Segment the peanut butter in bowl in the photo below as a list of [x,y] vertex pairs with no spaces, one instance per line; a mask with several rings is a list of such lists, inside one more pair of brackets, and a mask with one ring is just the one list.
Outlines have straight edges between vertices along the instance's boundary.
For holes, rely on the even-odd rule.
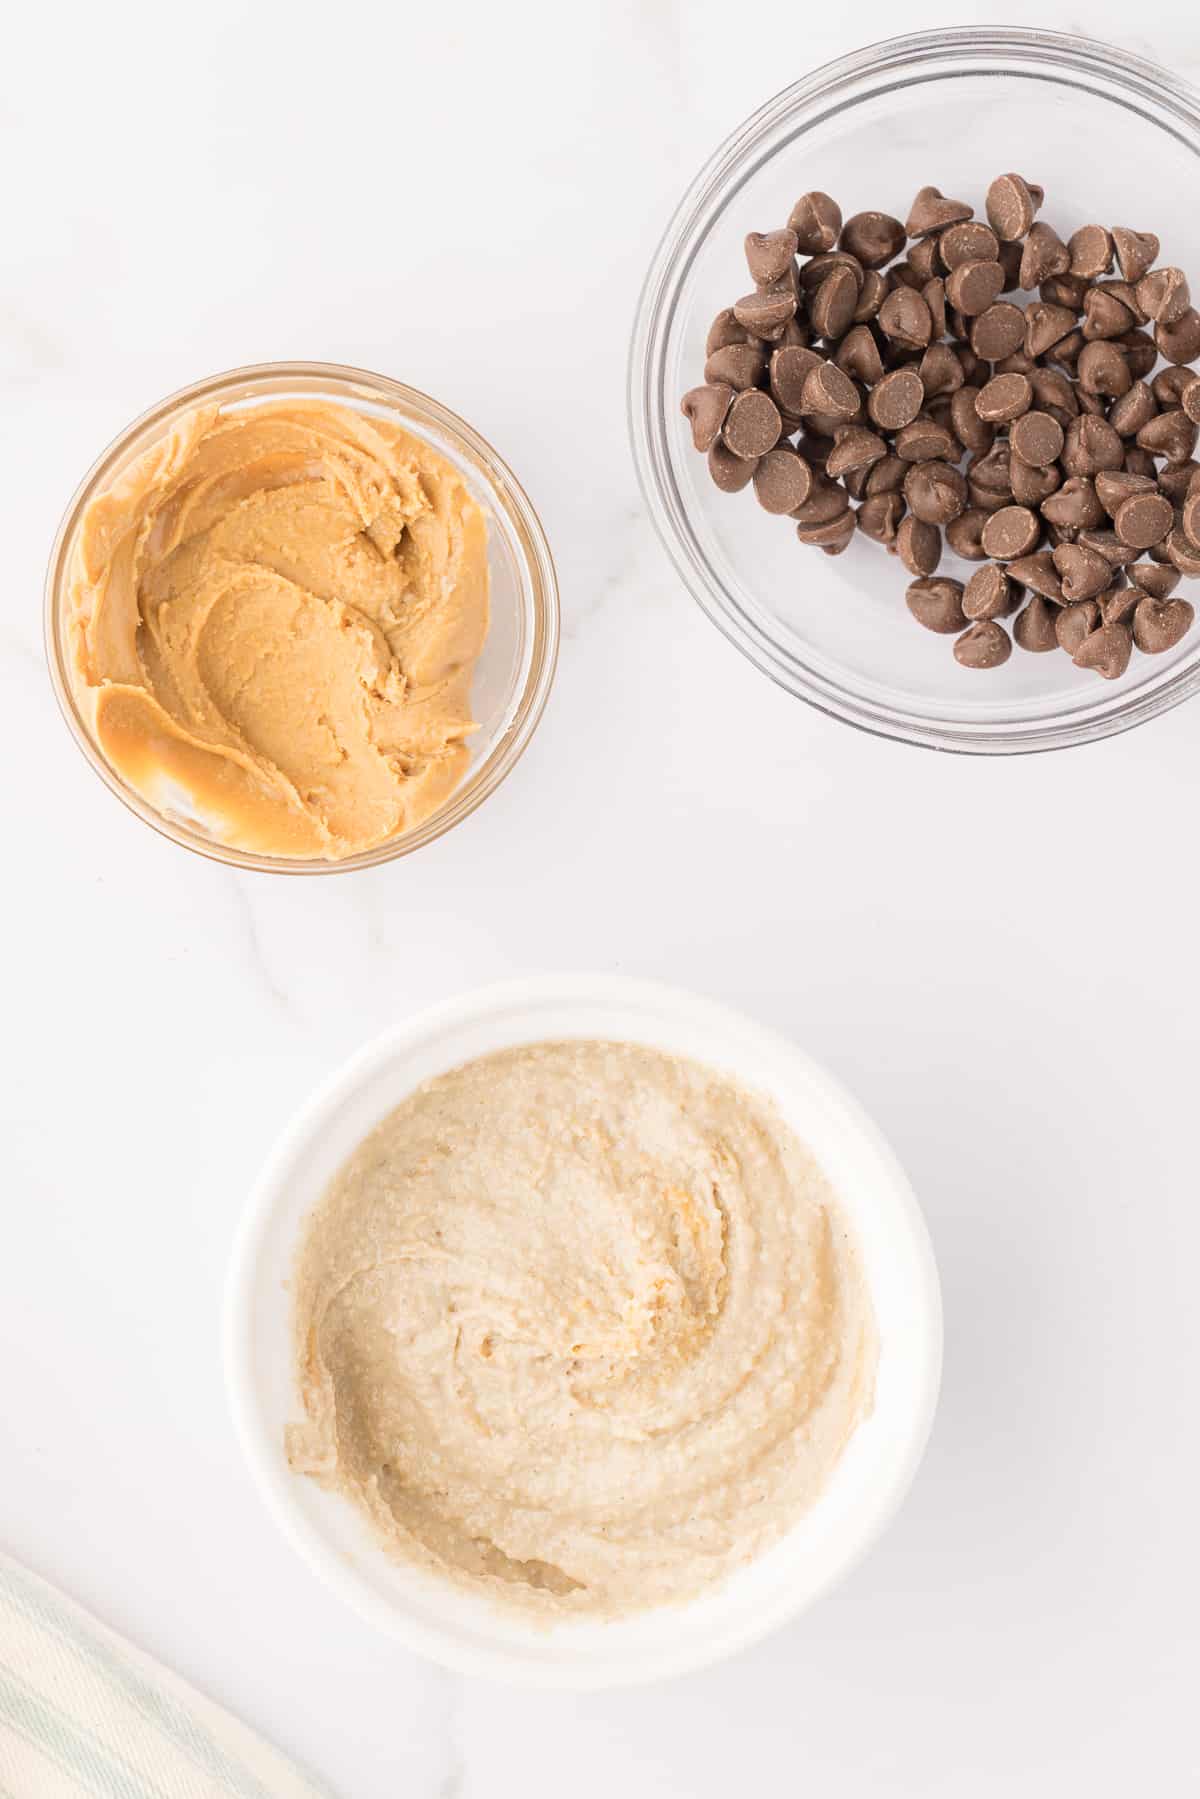
[[460,472],[430,444],[391,421],[324,398],[288,398],[248,406],[196,405],[89,500],[80,518],[70,569],[66,614],[70,686],[85,728],[111,770],[150,804],[188,816],[223,846],[264,857],[340,861],[387,843],[429,818],[458,786],[470,760],[472,676],[489,624],[488,525]]

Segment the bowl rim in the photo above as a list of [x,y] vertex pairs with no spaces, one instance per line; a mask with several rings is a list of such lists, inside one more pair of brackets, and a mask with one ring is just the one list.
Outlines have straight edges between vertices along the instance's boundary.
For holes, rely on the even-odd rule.
[[1173,119],[1149,118],[1200,157],[1200,92],[1151,61],[1082,35],[1033,28],[984,25],[933,29],[882,39],[822,65],[773,95],[723,139],[688,186],[665,226],[640,291],[627,361],[627,422],[639,485],[656,534],[684,585],[721,634],[775,684],[832,718],[879,737],[920,747],[966,754],[1025,754],[1065,748],[1115,735],[1162,714],[1200,691],[1200,657],[1141,695],[1105,692],[1070,717],[967,723],[945,719],[930,723],[918,713],[874,702],[805,663],[749,618],[718,577],[687,528],[686,509],[676,492],[667,447],[667,421],[674,409],[660,405],[664,348],[687,275],[736,175],[754,173],[756,152],[784,121],[830,103],[864,76],[886,76],[893,86],[905,70],[915,75],[937,61],[955,60],[977,67],[989,57],[1089,76],[1137,99],[1144,118],[1149,104]]
[[[473,989],[419,1010],[372,1038],[322,1081],[287,1122],[266,1157],[237,1225],[226,1284],[222,1332],[225,1379],[235,1430],[257,1489],[274,1522],[312,1572],[369,1623],[410,1649],[453,1671],[529,1687],[583,1690],[642,1684],[696,1670],[743,1649],[799,1614],[856,1567],[898,1511],[915,1477],[932,1429],[942,1374],[943,1318],[938,1270],[925,1220],[907,1175],[875,1122],[841,1082],[787,1037],[731,1007],[686,989],[626,976],[578,973],[502,981]],[[899,1234],[912,1280],[913,1341],[903,1355],[908,1408],[888,1417],[889,1476],[873,1488],[856,1536],[758,1616],[704,1633],[681,1631],[671,1645],[612,1652],[606,1661],[537,1658],[511,1643],[467,1641],[448,1624],[426,1622],[372,1588],[302,1510],[296,1481],[261,1414],[255,1374],[254,1330],[258,1295],[271,1273],[271,1233],[289,1203],[290,1173],[345,1102],[393,1061],[473,1025],[516,1015],[532,1022],[549,1009],[579,1006],[581,1016],[615,1006],[664,1030],[694,1025],[731,1041],[731,1070],[749,1049],[772,1062],[784,1086],[786,1069],[836,1115],[846,1140],[853,1139],[879,1169],[877,1193],[888,1227]],[[601,1034],[584,1023],[578,1032],[553,1032],[586,1040]],[[529,1638],[546,1639],[537,1624],[529,1626]],[[514,1042],[537,1041],[517,1029]]]
[[[432,396],[388,376],[347,364],[289,360],[244,365],[196,380],[153,403],[118,433],[94,460],[68,501],[53,540],[44,584],[43,635],[46,662],[57,705],[75,743],[92,769],[125,807],[168,841],[219,864],[253,872],[294,876],[352,873],[391,862],[437,840],[486,801],[520,760],[544,712],[556,671],[560,639],[560,602],[556,570],[544,528],[528,496],[505,460],[473,426]],[[486,485],[490,502],[504,514],[518,548],[522,579],[522,604],[530,640],[525,681],[509,702],[509,719],[485,760],[470,769],[445,802],[415,828],[342,860],[276,857],[227,846],[169,818],[122,780],[95,744],[81,714],[65,662],[61,626],[66,605],[69,556],[84,509],[117,462],[135,445],[145,449],[168,420],[190,407],[206,403],[238,405],[302,390],[293,385],[308,382],[307,397],[393,405],[412,427],[422,421],[438,432]]]

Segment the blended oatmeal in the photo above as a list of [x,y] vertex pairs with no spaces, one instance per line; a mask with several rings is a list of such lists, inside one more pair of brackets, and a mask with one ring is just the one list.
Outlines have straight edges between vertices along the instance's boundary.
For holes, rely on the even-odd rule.
[[369,1135],[335,1178],[305,1229],[295,1272],[295,1352],[304,1419],[289,1429],[289,1462],[360,1506],[391,1553],[540,1616],[613,1615],[688,1598],[745,1563],[786,1532],[816,1499],[872,1399],[878,1349],[873,1314],[856,1247],[828,1182],[774,1106],[705,1067],[636,1045],[582,1041],[520,1047],[474,1061],[423,1084]]
[[484,516],[455,469],[428,445],[386,420],[324,401],[279,400],[241,409],[197,407],[90,502],[82,519],[72,570],[69,619],[73,688],[85,722],[107,763],[151,803],[194,818],[228,846],[272,856],[340,859],[378,845],[421,822],[449,796],[467,767],[471,679],[488,627],[487,531]]

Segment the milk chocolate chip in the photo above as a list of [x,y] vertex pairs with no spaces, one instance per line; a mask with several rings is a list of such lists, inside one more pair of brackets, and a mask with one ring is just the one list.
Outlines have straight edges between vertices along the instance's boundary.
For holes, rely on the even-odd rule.
[[963,667],[974,669],[989,669],[999,666],[1007,660],[1011,653],[1012,643],[1003,627],[993,620],[975,622],[955,643],[953,652],[956,659]]
[[1024,237],[1029,231],[1044,196],[1041,188],[1026,182],[1019,174],[1009,173],[994,180],[987,191],[986,210],[989,223],[999,239],[1010,242]]
[[802,196],[796,203],[788,220],[788,227],[796,236],[799,251],[809,255],[832,251],[837,242],[842,226],[842,215],[837,203],[828,195],[819,191],[813,191]]

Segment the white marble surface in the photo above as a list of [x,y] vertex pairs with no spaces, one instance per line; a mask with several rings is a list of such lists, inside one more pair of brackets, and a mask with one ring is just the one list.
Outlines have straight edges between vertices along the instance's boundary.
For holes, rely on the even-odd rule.
[[[679,588],[644,519],[625,443],[622,362],[639,276],[678,190],[726,129],[790,76],[902,22],[877,0],[841,12],[762,0],[746,15],[715,0],[257,6],[217,0],[185,16],[157,5],[26,9],[3,81],[4,248],[0,255],[0,475],[9,571],[0,631],[6,785],[4,1215],[0,1302],[5,1434],[0,1540],[359,1799],[587,1799],[817,1791],[832,1798],[1192,1791],[1200,1776],[1196,1734],[1196,1080],[1200,1054],[1195,798],[1200,706],[1084,752],[1018,762],[939,759],[859,737],[786,698],[731,652]],[[312,1083],[371,1032],[414,1006],[499,975],[585,966],[657,975],[713,992],[790,1031],[855,1087],[895,1141],[925,1201],[943,1273],[949,1334],[945,1394],[927,1461],[899,1522],[842,1591],[738,1661],[658,1689],[576,1698],[510,1692],[450,1677],[380,1640],[324,1592],[275,1533],[244,1472],[227,1416],[217,1344],[223,1274],[238,1207],[271,1136]],[[369,875],[302,883],[238,877],[161,843],[104,792],[60,727],[40,658],[40,584],[49,541],[68,492],[100,446],[138,410],[183,382],[226,365],[288,355],[346,360],[401,375],[471,416],[526,479],[555,546],[564,594],[565,650],[549,714],[519,772],[467,826],[420,856]],[[1011,0],[1008,19],[1091,31],[1195,73],[1200,55],[1186,7]],[[930,0],[915,24],[983,18],[996,9]]]

